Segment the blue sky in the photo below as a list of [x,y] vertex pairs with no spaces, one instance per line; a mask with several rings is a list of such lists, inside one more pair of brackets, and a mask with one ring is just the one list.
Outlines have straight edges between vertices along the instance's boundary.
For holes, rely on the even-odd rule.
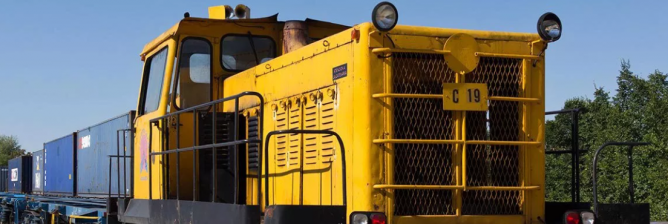
[[[174,24],[188,11],[194,17],[207,17],[207,6],[224,4],[235,5],[241,2],[251,7],[251,17],[262,17],[278,13],[281,20],[312,18],[348,25],[369,21],[371,10],[378,1],[343,0],[333,1],[238,1],[234,2],[205,0],[195,1],[170,1],[3,1],[0,5],[0,134],[17,136],[24,147],[29,151],[41,149],[43,143],[136,108],[136,103],[142,65],[138,55],[145,44]],[[664,52],[668,47],[668,30],[663,28],[668,22],[668,2],[658,1],[571,1],[404,1],[394,0],[400,14],[399,23],[409,25],[522,32],[535,32],[536,19],[544,12],[551,11],[560,16],[564,29],[561,40],[550,45],[547,53],[546,78],[547,110],[560,109],[566,99],[581,96],[591,96],[595,85],[613,92],[616,88],[615,78],[621,59],[630,59],[634,73],[644,76],[656,70],[668,71],[668,55]]]

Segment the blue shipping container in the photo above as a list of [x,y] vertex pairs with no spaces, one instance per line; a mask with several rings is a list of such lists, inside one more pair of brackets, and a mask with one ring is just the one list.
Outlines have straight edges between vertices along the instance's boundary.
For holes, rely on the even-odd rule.
[[44,150],[39,150],[32,153],[32,169],[33,173],[32,180],[32,190],[33,194],[42,194],[43,192],[44,174]]
[[76,165],[75,163],[76,149],[75,151],[76,132],[46,143],[44,145],[44,165],[45,169],[44,174],[44,194],[48,195],[69,196],[75,196]]
[[30,194],[32,185],[32,156],[22,156],[9,160],[8,167],[10,175],[10,179],[9,183],[8,192],[15,193],[23,193]]
[[[131,176],[132,178],[131,160],[129,157],[131,154],[131,139],[130,132],[123,132],[118,130],[131,129],[134,116],[134,111],[130,112],[93,126],[80,130],[77,133],[76,167],[77,173],[77,196],[88,197],[106,197],[110,195],[113,197],[121,195],[132,195]],[[111,158],[112,162],[110,167],[110,156],[123,156],[125,152],[126,158]],[[124,142],[126,147],[122,147]],[[109,170],[111,166],[111,174]]]

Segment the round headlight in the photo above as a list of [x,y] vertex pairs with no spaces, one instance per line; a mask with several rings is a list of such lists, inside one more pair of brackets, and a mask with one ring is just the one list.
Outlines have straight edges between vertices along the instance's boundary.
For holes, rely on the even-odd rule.
[[356,214],[354,214],[352,220],[352,224],[368,224],[368,218],[366,214],[358,213]]
[[381,2],[374,7],[372,14],[372,20],[374,27],[380,31],[385,32],[390,30],[394,28],[397,23],[398,19],[398,12],[396,8],[392,3],[388,2]]
[[544,14],[539,18],[537,26],[538,32],[541,38],[545,41],[549,42],[553,42],[557,40],[561,37],[562,29],[562,25],[560,20],[558,16],[553,13],[549,12]]

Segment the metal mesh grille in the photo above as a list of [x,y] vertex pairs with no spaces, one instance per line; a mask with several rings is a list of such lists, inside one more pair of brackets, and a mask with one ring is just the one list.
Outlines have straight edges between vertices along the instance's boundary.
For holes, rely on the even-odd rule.
[[[452,167],[452,145],[420,144],[395,144],[394,179],[395,184],[408,185],[454,185],[454,175]],[[394,138],[401,139],[453,139],[454,127],[452,116],[452,112],[443,110],[442,99],[395,98],[393,102],[394,108]],[[394,73],[393,80],[393,93],[423,94],[442,94],[442,82],[455,82],[455,73],[448,69],[442,55],[432,54],[402,53],[396,53],[392,56]],[[395,215],[450,215],[455,213],[452,204],[452,190],[395,190]]]
[[[467,145],[467,186],[520,186],[519,146],[479,145]],[[489,110],[485,112],[466,112],[466,140],[519,141],[521,129],[520,102],[490,101]],[[518,97],[522,96],[522,59],[490,58],[481,58],[479,66],[471,73],[466,75],[465,82],[470,83],[488,83],[489,96],[497,96]],[[462,215],[500,215],[521,214],[521,191],[497,191],[483,190],[481,191],[464,191],[463,196]]]
[[[446,144],[394,144],[394,184],[403,185],[455,185],[452,155],[454,146]],[[454,139],[455,128],[451,111],[444,111],[441,99],[394,98],[394,139]],[[454,83],[456,74],[447,67],[442,55],[438,54],[394,53],[392,58],[393,66],[393,92],[411,94],[442,94],[442,83]],[[468,145],[467,153],[467,186],[520,186],[519,151],[517,146]],[[519,141],[521,132],[521,108],[519,102],[491,101],[487,112],[467,112],[467,140]],[[487,83],[490,96],[522,97],[522,59],[481,58],[478,68],[466,75],[465,82],[476,83]],[[454,211],[452,190],[395,190],[394,215],[402,216],[411,215],[453,215]],[[521,191],[508,191],[470,190],[462,193],[462,215],[501,215],[522,214],[521,208],[522,200]]]

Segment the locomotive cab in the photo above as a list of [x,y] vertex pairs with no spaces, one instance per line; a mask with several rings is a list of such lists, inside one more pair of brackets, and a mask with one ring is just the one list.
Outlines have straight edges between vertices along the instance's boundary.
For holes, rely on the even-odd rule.
[[[276,58],[284,53],[284,42],[284,27],[292,22],[277,21],[277,15],[263,18],[250,18],[250,8],[240,5],[234,11],[236,19],[231,19],[231,6],[217,6],[209,8],[209,18],[195,18],[186,13],[181,21],[145,46],[140,56],[145,63],[137,114],[135,141],[139,143],[135,150],[139,158],[134,162],[139,171],[134,180],[137,190],[135,198],[172,199],[233,203],[245,202],[244,187],[235,187],[229,184],[238,176],[246,176],[245,151],[240,151],[238,156],[222,147],[214,160],[211,150],[198,152],[193,156],[193,152],[184,152],[177,155],[149,155],[162,147],[170,150],[225,141],[226,132],[225,119],[232,119],[229,114],[218,112],[213,115],[212,107],[186,111],[194,106],[223,98],[223,83],[225,79],[235,74]],[[304,45],[348,28],[346,26],[309,19],[299,22],[303,29],[307,29]],[[176,113],[166,124],[149,124],[151,120],[171,113]],[[155,129],[152,134],[150,129],[157,125],[168,133],[158,143]],[[215,199],[211,180],[217,180]],[[240,186],[245,185],[244,178],[238,178]],[[149,165],[152,171],[161,175],[149,175]],[[152,176],[153,185],[149,187],[149,180]],[[196,123],[207,124],[196,127]],[[217,169],[212,169],[214,163]],[[148,139],[151,134],[153,140]]]

